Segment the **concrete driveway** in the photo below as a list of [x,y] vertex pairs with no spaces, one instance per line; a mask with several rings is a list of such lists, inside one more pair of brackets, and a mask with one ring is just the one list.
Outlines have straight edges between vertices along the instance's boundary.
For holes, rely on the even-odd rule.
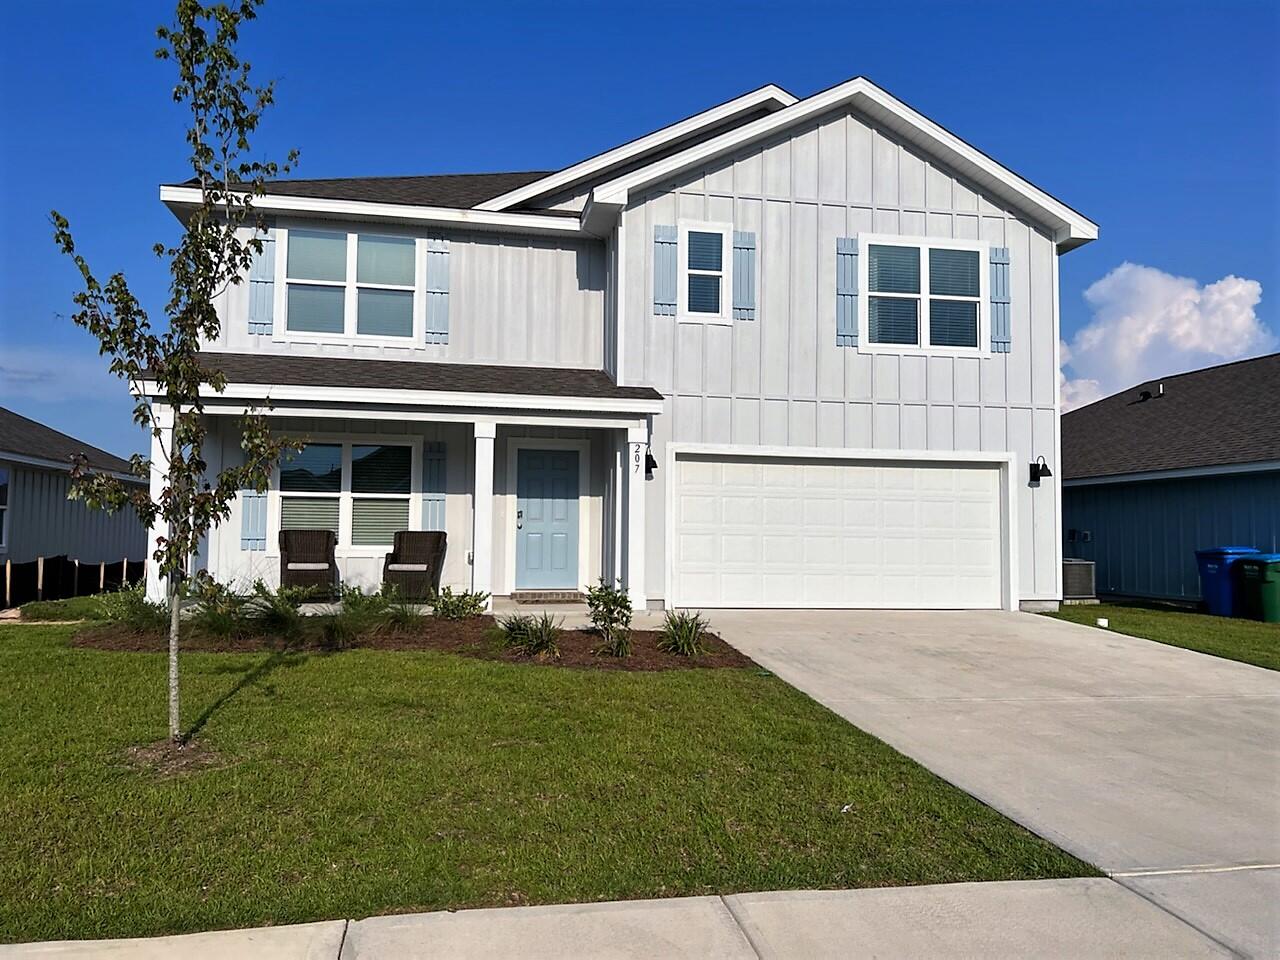
[[1119,882],[1241,954],[1262,957],[1280,956],[1280,673],[1049,618],[1000,612],[719,611],[710,617],[717,632],[783,679],[986,803],[1112,875]]

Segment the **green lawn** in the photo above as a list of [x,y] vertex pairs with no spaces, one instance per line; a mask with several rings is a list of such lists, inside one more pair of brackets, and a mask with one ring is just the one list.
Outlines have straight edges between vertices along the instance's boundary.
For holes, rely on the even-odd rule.
[[774,678],[752,668],[651,673],[589,671],[483,661],[449,654],[360,651],[331,655],[188,654],[183,657],[186,720],[223,759],[223,765],[165,778],[129,767],[125,749],[162,737],[165,658],[160,654],[113,653],[69,647],[72,627],[0,626],[0,823],[0,940],[115,937],[469,906],[668,896],[785,888],[824,888],[1093,875],[1095,870],[1026,831]]
[[1109,628],[1118,632],[1275,670],[1280,669],[1280,625],[1194,613],[1134,603],[1130,604],[1076,605],[1062,607],[1054,617],[1094,626],[1098,617],[1109,618]]
[[100,596],[87,596],[49,601],[31,601],[20,608],[23,619],[30,621],[53,621],[98,620],[104,619]]

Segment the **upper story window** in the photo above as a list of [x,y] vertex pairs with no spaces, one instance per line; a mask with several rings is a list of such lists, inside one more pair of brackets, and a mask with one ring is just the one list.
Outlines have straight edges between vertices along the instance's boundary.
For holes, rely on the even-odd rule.
[[984,244],[959,241],[907,241],[894,237],[865,237],[860,237],[862,288],[866,290],[865,305],[860,305],[860,341],[874,352],[877,347],[892,351],[964,352],[977,349],[983,338],[986,279],[982,268]]
[[286,268],[285,329],[290,332],[350,337],[413,338],[415,322],[416,244],[414,238],[299,229],[291,229],[287,233]]
[[326,529],[334,531],[341,547],[390,547],[396,531],[411,529],[415,447],[408,443],[311,442],[290,460],[282,463],[279,471],[280,529]]
[[728,324],[732,322],[731,304],[732,294],[732,225],[681,221],[679,231],[678,319]]

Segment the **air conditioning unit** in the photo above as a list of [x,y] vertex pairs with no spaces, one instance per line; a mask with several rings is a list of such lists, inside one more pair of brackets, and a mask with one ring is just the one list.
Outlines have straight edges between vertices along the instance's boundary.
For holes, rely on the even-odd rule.
[[1076,558],[1065,558],[1063,562],[1063,595],[1065,600],[1095,599],[1096,595],[1095,572],[1095,562]]

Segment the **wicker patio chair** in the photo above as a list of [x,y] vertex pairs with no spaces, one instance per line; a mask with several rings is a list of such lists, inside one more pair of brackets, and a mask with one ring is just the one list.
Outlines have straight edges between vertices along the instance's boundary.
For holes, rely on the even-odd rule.
[[394,534],[393,550],[386,555],[383,574],[383,584],[395,587],[402,597],[418,600],[426,599],[435,594],[438,588],[446,545],[446,533],[438,531],[399,531]]
[[335,559],[336,537],[334,531],[321,529],[291,529],[279,531],[279,542],[281,557],[280,581],[282,586],[312,588],[327,595],[333,595],[338,581],[338,572]]

